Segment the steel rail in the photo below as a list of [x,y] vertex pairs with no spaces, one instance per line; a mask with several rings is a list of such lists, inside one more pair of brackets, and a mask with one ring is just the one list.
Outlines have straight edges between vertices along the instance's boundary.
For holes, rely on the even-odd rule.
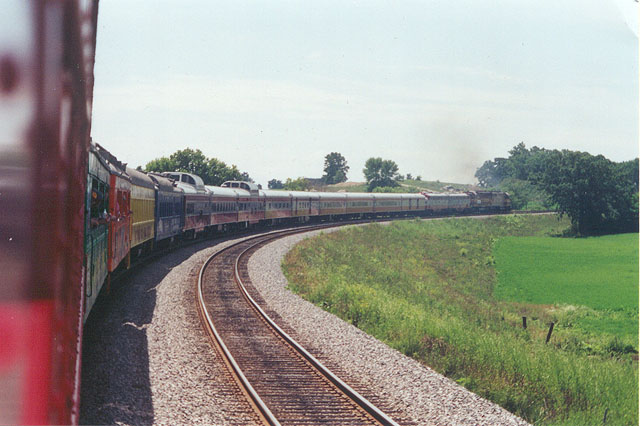
[[[318,360],[276,324],[251,296],[242,282],[239,272],[239,265],[240,259],[257,245],[261,245],[268,242],[288,235],[284,233],[286,235],[279,235],[268,237],[261,241],[247,248],[236,257],[235,264],[235,279],[244,296],[250,304],[269,325],[274,330],[293,348],[301,355],[317,370],[361,408],[383,425],[398,426],[396,422],[334,374]],[[310,232],[309,231],[299,231],[293,233]]]
[[208,330],[212,336],[216,345],[221,351],[225,362],[252,404],[265,423],[274,426],[280,426],[279,422],[260,397],[246,377],[231,354],[214,325],[211,317],[206,307],[202,287],[204,272],[209,264],[217,257],[234,246],[252,239],[257,239],[265,236],[261,235],[248,238],[225,248],[211,255],[203,265],[199,273],[198,282],[198,305]]
[[[265,424],[276,426],[280,426],[279,422],[255,390],[246,377],[230,352],[214,325],[205,303],[202,287],[204,273],[208,265],[218,256],[238,245],[253,240],[264,239],[269,240],[288,235],[332,227],[341,226],[334,224],[322,224],[324,225],[307,226],[300,228],[275,231],[271,231],[265,234],[250,236],[238,242],[232,244],[211,255],[205,262],[199,272],[197,288],[198,302],[198,306],[204,323],[211,336],[214,343],[219,349],[224,360],[228,368],[236,379],[241,389],[246,395]],[[273,237],[267,237],[272,233]]]
[[234,277],[237,285],[246,301],[271,329],[331,383],[374,419],[384,425],[397,426],[397,423],[334,374],[283,330],[273,321],[251,296],[242,282],[239,273],[239,261],[247,252],[255,247],[286,236],[349,224],[338,224],[309,226],[292,230],[277,231],[247,238],[231,245],[210,256],[201,268],[198,279],[198,305],[204,321],[216,345],[220,349],[228,367],[236,378],[240,386],[245,388],[245,393],[265,422],[271,425],[280,425],[278,421],[249,382],[220,336],[204,303],[203,282],[204,273],[209,264],[218,256],[236,246],[252,240],[259,240],[242,251],[236,258],[234,264]]

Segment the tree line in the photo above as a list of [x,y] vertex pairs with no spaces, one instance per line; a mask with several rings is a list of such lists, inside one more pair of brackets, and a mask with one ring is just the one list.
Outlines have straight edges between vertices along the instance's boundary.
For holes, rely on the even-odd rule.
[[[254,182],[247,172],[241,172],[236,165],[227,166],[227,164],[215,158],[207,158],[200,149],[185,148],[177,151],[167,157],[165,156],[152,160],[145,165],[144,170],[148,172],[165,172],[178,171],[196,174],[201,177],[206,185],[217,185],[230,180],[238,180]],[[367,180],[367,187],[369,191],[385,191],[397,187],[404,177],[398,173],[398,166],[394,161],[371,157],[366,163],[363,172]],[[319,181],[325,185],[335,184],[347,181],[347,174],[350,168],[344,156],[337,152],[331,152],[324,157],[324,173]],[[312,188],[312,179],[300,177],[296,179],[288,178],[284,183],[274,178],[268,182],[268,188],[304,191]],[[406,178],[411,179],[411,173]],[[422,178],[417,176],[416,181]]]
[[510,149],[508,158],[496,158],[487,161],[477,170],[475,175],[481,187],[504,190],[510,193],[514,208],[522,208],[534,198],[544,207],[551,207],[570,218],[574,231],[580,235],[590,235],[617,232],[633,232],[638,230],[638,159],[622,162],[614,162],[601,155],[594,156],[586,152],[566,150],[549,150],[535,146],[528,149],[523,142]]
[[[399,168],[397,164],[391,160],[386,160],[379,157],[371,157],[366,162],[363,171],[367,185],[367,191],[372,192],[391,192],[398,187],[405,177],[398,172]],[[326,185],[337,184],[347,181],[347,173],[350,169],[344,156],[337,152],[331,152],[325,156],[323,174],[320,180],[321,184]],[[301,191],[312,189],[312,179],[300,177],[296,179],[288,178],[284,184],[281,180],[273,179],[268,182],[268,189],[302,190]],[[405,179],[413,179],[412,174],[408,173]],[[421,176],[417,175],[415,179],[421,181]]]
[[194,150],[190,148],[186,148],[175,152],[168,157],[161,157],[153,160],[147,163],[144,170],[148,172],[168,172],[175,171],[191,173],[195,174],[201,177],[206,185],[218,186],[226,181],[233,180],[239,180],[253,182],[248,173],[239,171],[235,165],[227,166],[224,162],[214,158],[208,158],[198,149]]

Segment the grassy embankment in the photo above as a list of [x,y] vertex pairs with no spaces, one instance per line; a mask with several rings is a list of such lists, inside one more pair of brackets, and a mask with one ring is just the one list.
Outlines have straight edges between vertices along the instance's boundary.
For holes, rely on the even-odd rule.
[[[426,191],[447,192],[448,187],[463,191],[467,191],[471,189],[472,185],[433,181],[403,180],[405,181],[400,182],[400,189],[404,192],[415,192]],[[348,182],[343,184],[328,185],[321,188],[323,191],[334,192],[340,191],[349,192],[367,192],[367,183]]]
[[[631,351],[637,349],[638,281],[638,254],[637,235],[565,240],[544,236],[560,234],[569,224],[552,216],[507,216],[487,219],[453,219],[425,222],[398,222],[388,226],[374,225],[349,229],[303,242],[287,255],[283,267],[293,290],[401,351],[422,361],[468,388],[492,400],[529,421],[540,424],[601,424],[607,410],[607,424],[638,424],[638,368]],[[550,342],[544,344],[550,321],[557,323]],[[517,245],[529,241],[528,254],[512,255],[521,251]],[[528,317],[528,329],[521,328],[524,314]],[[586,291],[564,291],[567,285]],[[548,248],[556,246],[546,258]]]

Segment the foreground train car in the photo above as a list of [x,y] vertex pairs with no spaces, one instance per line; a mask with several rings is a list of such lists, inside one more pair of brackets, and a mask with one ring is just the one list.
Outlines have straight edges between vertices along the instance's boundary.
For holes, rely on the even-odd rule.
[[88,182],[89,142],[93,89],[93,70],[98,1],[82,0],[5,0],[0,17],[0,176],[0,253],[0,268],[3,274],[0,297],[0,390],[0,424],[71,424],[78,422],[80,359],[84,305],[85,203]]

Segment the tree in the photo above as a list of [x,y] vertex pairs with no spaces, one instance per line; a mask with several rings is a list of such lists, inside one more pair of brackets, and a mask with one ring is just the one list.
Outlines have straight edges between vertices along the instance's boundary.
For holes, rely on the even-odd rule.
[[287,190],[296,191],[305,191],[309,190],[310,186],[307,180],[303,177],[300,177],[292,181],[292,179],[288,177],[285,183],[283,189]]
[[422,179],[422,178],[419,174],[417,177],[416,175],[416,180],[419,181],[423,180]]
[[478,180],[479,186],[484,188],[495,187],[504,179],[512,175],[511,165],[507,158],[495,158],[493,161],[489,160],[485,161],[481,167],[476,171],[475,176]]
[[324,174],[322,178],[325,184],[334,184],[344,182],[347,180],[347,174],[349,167],[346,162],[346,160],[339,152],[333,152],[325,156],[324,167]]
[[406,178],[408,180],[413,180],[413,177],[411,173],[407,173]]
[[241,180],[247,182],[255,183],[253,179],[251,178],[247,172],[242,172],[241,175]]
[[196,174],[202,178],[205,184],[210,185],[219,185],[225,181],[230,180],[247,180],[252,181],[247,173],[241,173],[235,165],[229,167],[223,162],[214,158],[209,159],[198,149],[194,150],[189,148],[175,152],[168,157],[163,157],[152,160],[145,167],[145,171],[164,172],[178,171]]
[[626,165],[616,164],[601,155],[593,156],[585,152],[563,150],[553,152],[548,158],[545,171],[539,179],[539,183],[550,195],[553,202],[557,204],[559,213],[569,215],[575,231],[581,235],[599,234],[609,232],[627,231],[637,229],[637,175],[633,174],[633,163]]
[[167,157],[161,157],[156,159],[155,159],[146,164],[144,170],[148,172],[154,171],[155,172],[178,171],[177,166],[174,161]]
[[479,186],[487,188],[497,188],[504,179],[511,178],[526,181],[524,180],[537,181],[545,169],[547,161],[551,151],[541,148],[535,146],[530,149],[526,148],[525,144],[522,142],[510,149],[508,158],[494,158],[493,162],[492,160],[485,161],[481,167],[477,169],[475,176],[478,180]]
[[283,189],[284,187],[283,183],[279,180],[273,179],[269,181],[268,182],[268,189]]
[[366,161],[363,172],[367,181],[368,189],[371,192],[375,187],[386,186],[391,187],[398,186],[398,166],[393,160],[384,160],[379,157],[376,158],[372,157]]

